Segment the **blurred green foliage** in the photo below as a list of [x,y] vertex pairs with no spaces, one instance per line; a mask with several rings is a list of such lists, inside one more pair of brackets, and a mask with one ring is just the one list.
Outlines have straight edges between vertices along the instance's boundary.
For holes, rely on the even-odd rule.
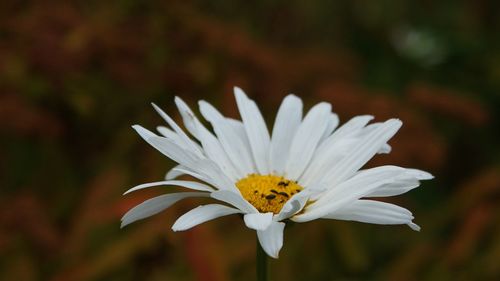
[[200,98],[218,106],[227,115],[238,117],[230,88],[239,85],[258,102],[269,123],[283,96],[292,91],[305,99],[307,106],[323,100],[331,102],[343,121],[357,114],[374,114],[379,120],[398,116],[406,125],[392,141],[393,153],[375,158],[369,165],[394,164],[430,170],[437,178],[416,190],[391,200],[412,210],[423,230],[417,234],[402,226],[380,226],[334,221],[320,221],[288,227],[280,259],[272,261],[270,268],[274,280],[500,280],[500,169],[499,165],[500,105],[500,3],[496,1],[137,1],[0,1],[0,238],[0,280],[254,280],[254,233],[246,228],[237,215],[204,224],[184,233],[174,233],[169,229],[175,218],[201,202],[193,200],[180,203],[161,214],[120,231],[119,218],[130,207],[169,188],[161,188],[124,197],[120,193],[139,183],[160,180],[172,163],[144,143],[129,126],[138,122],[152,129],[162,122],[148,104],[154,101],[178,119],[172,99],[177,94],[194,107]]

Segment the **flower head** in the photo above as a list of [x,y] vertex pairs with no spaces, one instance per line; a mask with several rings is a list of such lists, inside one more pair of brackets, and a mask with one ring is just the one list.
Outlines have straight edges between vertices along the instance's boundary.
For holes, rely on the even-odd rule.
[[[192,191],[166,194],[148,200],[131,209],[122,217],[122,226],[157,213],[187,197],[211,197],[219,202],[198,207],[179,217],[172,227],[173,231],[182,231],[216,218],[232,214],[242,214],[247,227],[256,230],[261,245],[269,256],[276,258],[283,244],[283,233],[286,221],[305,222],[317,219],[330,219],[347,220],[378,224],[405,224],[417,231],[420,227],[413,223],[413,214],[406,209],[392,204],[365,198],[395,196],[419,186],[421,180],[431,179],[432,175],[424,171],[393,166],[384,166],[360,170],[376,153],[390,153],[391,148],[387,143],[403,124],[399,119],[391,119],[382,123],[368,124],[373,117],[366,115],[354,117],[340,127],[337,115],[331,111],[331,104],[323,102],[312,107],[304,117],[302,113],[302,100],[293,95],[286,96],[278,110],[271,136],[255,102],[249,99],[240,88],[235,88],[235,97],[242,121],[227,118],[205,101],[198,102],[201,115],[213,126],[213,132],[207,129],[181,99],[176,97],[175,102],[181,114],[185,128],[194,139],[190,137],[161,109],[153,105],[170,127],[158,127],[158,135],[138,125],[132,126],[142,138],[159,151],[179,164],[167,173],[165,181],[142,184],[131,189],[125,193],[154,186],[165,185],[181,186]],[[174,180],[181,175],[190,175],[199,181]]]

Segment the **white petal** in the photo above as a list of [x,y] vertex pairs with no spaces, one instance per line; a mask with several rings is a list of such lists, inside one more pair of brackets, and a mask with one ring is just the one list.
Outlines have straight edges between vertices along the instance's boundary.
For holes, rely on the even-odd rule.
[[181,193],[176,193],[163,195],[147,200],[131,209],[122,217],[121,222],[121,228],[131,223],[144,218],[151,216],[160,212],[166,209],[177,202],[183,199],[190,197],[208,197],[209,194],[204,192],[185,192]]
[[229,126],[232,130],[234,132],[235,136],[239,138],[239,143],[243,144],[241,148],[244,152],[245,150],[245,155],[248,155],[251,166],[250,170],[249,170],[245,173],[244,173],[242,177],[244,177],[252,173],[257,173],[256,167],[253,157],[252,159],[252,154],[250,144],[246,133],[244,124],[239,120],[234,119],[230,118],[225,118],[226,121]]
[[232,205],[237,208],[241,210],[245,213],[258,213],[257,209],[242,197],[241,194],[237,193],[233,191],[224,190],[220,190],[212,193],[211,192],[211,197],[227,203]]
[[366,197],[386,197],[399,195],[407,192],[419,186],[420,182],[414,179],[398,179],[397,181],[389,183],[384,184],[379,187],[372,192],[366,195]]
[[283,101],[278,111],[273,129],[270,150],[270,164],[271,172],[282,176],[285,170],[285,166],[289,156],[290,146],[302,119],[302,109],[303,105],[301,99],[293,95],[288,95]]
[[245,214],[244,217],[244,221],[247,227],[257,230],[265,230],[269,227],[272,222],[273,217],[273,213],[269,212],[267,213],[255,213]]
[[382,185],[394,182],[396,177],[400,176],[406,172],[404,168],[393,166],[383,166],[365,170],[359,172],[351,178],[331,188],[322,194],[319,199],[307,207],[304,213],[292,218],[293,221],[302,222],[313,220],[335,211],[344,207],[374,191]]
[[241,138],[238,132],[234,128],[213,106],[206,102],[200,101],[199,103],[200,111],[205,119],[210,122],[222,146],[236,169],[242,174],[246,175],[254,172],[255,171],[253,159],[249,147]]
[[312,157],[317,145],[319,142],[328,124],[328,116],[331,110],[331,105],[327,103],[321,103],[314,106],[308,113],[299,127],[295,135],[290,148],[290,152],[286,167],[286,175],[288,179],[295,180],[299,178],[299,177],[304,171]]
[[197,144],[193,142],[177,124],[161,109],[156,105],[153,102],[152,105],[154,108],[160,115],[170,126],[179,136],[181,140],[182,140],[186,147],[190,148],[193,152],[199,156],[201,156],[202,152]]
[[356,197],[360,198],[369,194],[375,190],[386,184],[391,184],[398,181],[398,179],[406,175],[408,171],[404,168],[390,165],[387,165],[358,171],[356,174],[349,179],[335,186],[329,188],[328,190],[321,194],[321,197],[310,207],[316,207],[314,205],[320,205],[327,202],[329,204],[337,200],[342,200],[347,197],[355,198]]
[[217,164],[226,175],[234,181],[244,176],[243,174],[236,169],[227,155],[226,151],[222,147],[218,139],[210,132],[197,121],[196,125],[199,129],[198,128],[199,135],[199,139],[202,144],[206,154],[211,159]]
[[412,222],[408,224],[407,224],[412,230],[416,231],[420,231],[421,229],[422,228],[418,225]]
[[181,146],[173,140],[168,138],[158,136],[155,134],[139,125],[135,125],[131,127],[136,130],[138,134],[152,146],[165,155],[169,158],[181,164],[185,164],[182,162],[188,162],[190,163],[194,161],[199,157],[191,150]]
[[139,185],[136,186],[128,190],[124,193],[124,195],[135,191],[151,187],[158,186],[162,186],[169,185],[185,187],[194,190],[211,192],[215,190],[211,187],[207,185],[201,183],[190,181],[172,180],[170,181],[164,181],[147,183]]
[[202,158],[198,158],[195,154],[188,150],[183,149],[168,139],[160,137],[151,137],[146,140],[154,147],[171,159],[196,172],[200,177],[198,178],[211,184],[220,189],[228,189],[232,190],[236,189],[232,181],[220,170],[219,166],[210,159]]
[[[176,141],[169,138],[160,137],[148,130],[139,125],[135,125],[131,127],[136,130],[140,136],[156,149],[169,158],[175,161],[188,169],[193,170],[197,164],[196,163],[203,159],[196,154],[190,149],[185,146],[175,142]],[[205,177],[196,177],[204,181],[206,181],[212,184],[214,181],[210,181],[210,177],[203,176]],[[175,169],[179,170],[177,166]]]
[[[194,172],[193,170],[188,168],[181,165],[179,165],[177,166],[170,171],[172,171],[174,170],[182,175],[188,175],[193,177],[202,181],[204,181],[213,185],[215,185],[215,181],[208,177],[199,173]],[[166,178],[166,180],[171,180],[174,178]],[[168,175],[166,176],[172,176],[170,175],[166,174]]]
[[189,131],[201,142],[204,151],[208,158],[214,161],[229,178],[234,181],[244,176],[243,174],[237,172],[217,138],[208,130],[201,123],[190,109],[180,98],[176,97],[176,103],[182,116],[183,116],[184,122]]
[[[383,123],[375,123],[367,126],[357,134],[358,137],[362,137],[376,129],[383,125]],[[389,144],[385,143],[377,152],[377,154],[387,154],[391,152],[392,148]]]
[[[250,144],[246,133],[244,124],[239,120],[234,119],[230,118],[225,118],[226,121],[229,126],[240,140],[244,147],[248,149],[248,152],[251,159]],[[253,159],[250,160],[253,161]]]
[[264,251],[270,256],[277,259],[279,256],[279,252],[283,245],[283,238],[285,223],[279,222],[273,222],[266,230],[262,231],[257,231],[257,235],[260,243]]
[[220,217],[238,213],[241,213],[241,211],[237,209],[218,204],[211,204],[207,205],[203,205],[191,210],[180,217],[176,221],[172,227],[172,231],[183,231],[210,220],[212,220]]
[[377,153],[380,154],[388,154],[392,151],[392,147],[388,144],[384,144]]
[[429,180],[434,178],[435,177],[431,174],[425,171],[416,169],[408,168],[406,168],[407,173],[408,173],[414,177],[419,180]]
[[318,148],[318,152],[319,152],[332,144],[332,142],[335,142],[343,138],[357,133],[361,129],[370,121],[374,118],[370,115],[359,115],[361,116],[356,116],[352,118],[340,127],[321,144]]
[[161,125],[156,127],[157,131],[162,135],[166,137],[169,137],[176,133],[166,127]]
[[269,154],[270,136],[263,117],[262,116],[260,111],[254,101],[250,100],[240,88],[235,87],[234,92],[238,108],[244,124],[245,128],[257,169],[262,174],[269,174]]
[[343,181],[351,176],[370,160],[389,139],[392,138],[402,125],[402,121],[395,119],[390,119],[382,124],[381,126],[361,139],[357,144],[352,147],[347,156],[342,159],[337,165],[334,165],[324,179],[325,181],[334,185]]
[[283,206],[280,212],[272,219],[275,221],[281,221],[289,218],[301,211],[304,207],[308,201],[311,195],[312,191],[312,189],[306,189],[291,197]]
[[181,147],[185,149],[189,149],[184,142],[180,137],[178,134],[164,126],[157,126],[157,130],[159,133],[167,138],[171,139],[172,141]]
[[323,181],[324,182],[325,175],[329,173],[333,166],[340,162],[344,158],[346,157],[352,147],[352,146],[356,145],[357,139],[349,137],[344,137],[335,142],[331,142],[331,144],[328,148],[324,149],[320,152],[319,150],[316,151],[310,164],[306,170],[303,174],[298,180],[299,184],[303,186],[317,185]]
[[415,230],[416,225],[412,223],[413,217],[412,213],[408,210],[399,206],[393,204],[371,200],[358,200],[350,205],[326,215],[321,218],[355,221],[367,223],[388,225],[401,224],[406,224]]
[[183,173],[191,176],[207,183],[217,188],[216,189],[238,191],[234,184],[229,180],[211,160],[205,159],[206,160],[201,160],[195,163],[194,169],[198,172],[194,172],[192,169],[179,167],[177,170]]
[[132,127],[143,139],[147,141],[147,139],[151,138],[152,137],[159,136],[145,128],[140,125],[133,125]]
[[339,123],[339,119],[337,114],[331,112],[328,118],[328,124],[321,138],[320,143],[328,138],[337,127]]
[[187,104],[179,97],[176,96],[174,100],[183,120],[184,125],[187,130],[194,136],[199,139],[198,137],[198,133],[197,129],[195,125],[195,120],[196,118],[194,114]]
[[192,169],[193,163],[203,158],[198,157],[192,150],[182,148],[171,140],[163,137],[155,136],[151,136],[146,139],[147,142],[163,154],[174,161],[187,167]]
[[402,194],[407,192],[420,185],[420,180],[426,180],[431,179],[434,177],[427,172],[415,169],[405,169],[405,171],[402,175],[395,178],[393,182],[385,184],[381,186],[372,192],[365,197],[381,197],[394,196]]
[[213,185],[219,189],[235,191],[239,192],[234,183],[234,182],[229,179],[226,175],[226,173],[222,172],[218,165],[211,160],[207,159],[203,159],[196,162],[193,168],[193,170],[204,176],[205,178],[209,179],[208,183],[214,182]]
[[345,152],[349,149],[349,147],[355,144],[355,140],[352,136],[357,134],[369,121],[373,119],[373,116],[367,115],[360,116],[357,116],[351,119],[343,125],[319,145],[317,150],[316,150],[309,166],[299,180],[300,183],[305,186],[315,184],[318,178],[324,176],[333,164],[337,163],[345,156]]
[[171,180],[183,175],[185,175],[185,173],[178,169],[185,169],[187,168],[181,165],[177,165],[168,171],[165,176],[165,180]]

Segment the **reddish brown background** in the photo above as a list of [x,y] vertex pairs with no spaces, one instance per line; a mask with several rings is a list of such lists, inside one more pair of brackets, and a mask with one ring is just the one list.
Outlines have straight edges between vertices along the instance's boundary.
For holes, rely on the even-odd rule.
[[140,183],[160,180],[172,163],[144,143],[129,126],[138,122],[151,129],[162,122],[148,104],[155,101],[179,121],[172,98],[177,94],[194,107],[199,99],[208,100],[230,116],[238,117],[231,90],[237,84],[258,102],[270,124],[283,96],[292,91],[303,98],[308,107],[319,101],[330,101],[343,122],[357,114],[375,114],[377,121],[398,116],[405,126],[392,141],[393,154],[376,157],[369,165],[390,163],[429,170],[437,178],[406,195],[389,199],[412,210],[423,230],[418,234],[403,226],[376,226],[349,222],[319,221],[291,226],[285,231],[285,244],[279,259],[269,265],[274,280],[494,280],[500,278],[500,170],[499,166],[500,6],[494,1],[201,1],[0,1],[0,280],[254,280],[254,233],[246,228],[237,215],[210,222],[180,234],[169,230],[176,217],[202,201],[183,201],[162,214],[120,230],[119,219],[126,210],[145,199],[169,189],[159,188],[122,197],[124,190]]

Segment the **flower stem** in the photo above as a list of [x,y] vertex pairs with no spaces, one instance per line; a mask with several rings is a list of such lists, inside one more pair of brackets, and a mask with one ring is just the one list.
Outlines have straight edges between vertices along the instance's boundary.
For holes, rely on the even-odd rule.
[[267,281],[267,255],[262,248],[259,242],[259,240],[257,237],[256,248],[256,265],[257,281]]

